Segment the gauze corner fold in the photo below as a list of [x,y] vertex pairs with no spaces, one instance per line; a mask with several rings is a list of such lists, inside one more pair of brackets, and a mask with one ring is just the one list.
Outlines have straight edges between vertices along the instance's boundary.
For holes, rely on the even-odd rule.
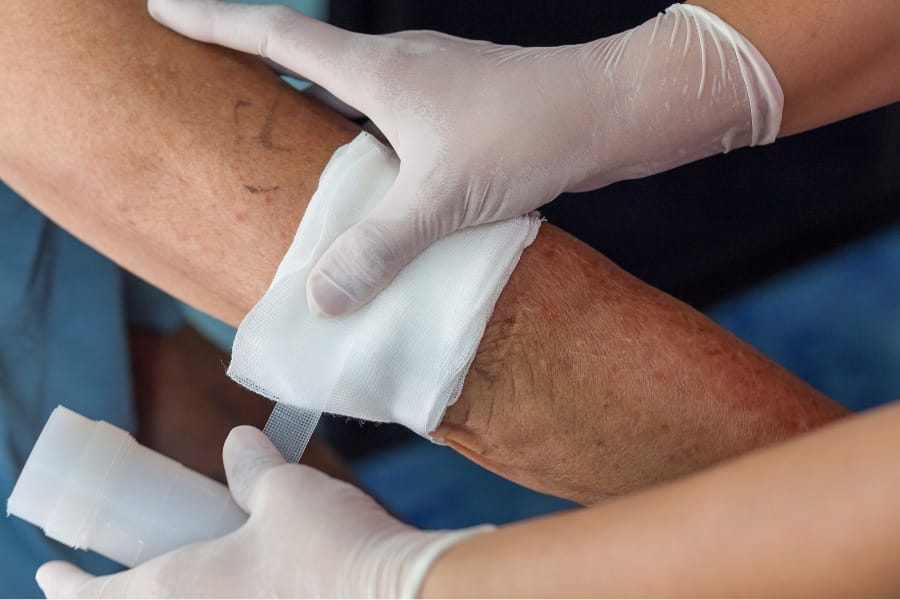
[[399,273],[395,280],[369,303],[350,315],[326,319],[312,315],[307,304],[306,281],[312,266],[336,238],[361,219],[380,201],[397,176],[400,163],[392,151],[364,132],[347,145],[337,150],[324,171],[293,241],[266,293],[240,324],[234,343],[228,375],[240,384],[271,399],[312,412],[327,412],[370,421],[399,423],[424,436],[436,429],[447,407],[457,399],[493,308],[523,250],[534,240],[541,222],[536,216],[524,216],[462,230],[435,243]]

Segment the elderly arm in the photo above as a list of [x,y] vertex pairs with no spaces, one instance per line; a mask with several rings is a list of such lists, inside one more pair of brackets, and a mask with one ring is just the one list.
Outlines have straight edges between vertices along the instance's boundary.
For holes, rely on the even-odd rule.
[[639,281],[584,244],[556,228],[545,225],[534,245],[527,249],[498,302],[459,401],[449,409],[437,433],[460,452],[492,470],[528,486],[588,504],[710,465],[724,458],[786,438],[839,417],[847,412],[687,305]]
[[[0,176],[53,219],[127,268],[203,310],[235,325],[262,295],[291,240],[329,154],[357,132],[352,125],[289,88],[254,59],[184,39],[151,22],[141,0],[100,3],[83,0],[7,0],[0,11],[5,35],[0,38],[0,65],[7,74],[0,100]],[[459,401],[450,409],[438,434],[459,451],[500,474],[537,489],[588,503],[704,467],[721,459],[813,428],[845,414],[844,410],[681,303],[637,281],[585,245],[547,225],[527,252],[500,298]]]
[[331,111],[297,93],[255,59],[192,42],[155,24],[147,14],[144,0],[96,2],[89,0],[5,0],[0,9],[0,69],[4,74],[0,96],[0,177],[48,216],[82,240],[158,286],[234,324],[262,294],[289,243],[321,171],[336,146],[349,140],[357,129]]

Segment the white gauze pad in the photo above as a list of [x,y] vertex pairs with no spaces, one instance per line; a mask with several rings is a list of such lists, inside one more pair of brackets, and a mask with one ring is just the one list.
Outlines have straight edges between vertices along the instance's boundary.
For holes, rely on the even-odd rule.
[[[397,278],[369,303],[350,315],[327,319],[314,316],[307,306],[306,281],[312,266],[337,237],[364,217],[381,199],[398,174],[399,162],[393,152],[366,132],[337,150],[325,169],[292,244],[279,267],[268,291],[240,324],[234,343],[228,375],[240,384],[271,399],[302,409],[294,410],[296,429],[313,428],[319,413],[327,412],[370,421],[399,423],[426,437],[438,426],[447,407],[457,400],[493,307],[524,249],[534,240],[541,222],[536,216],[524,216],[462,230],[435,243],[398,274]],[[295,431],[296,438],[310,435],[311,431]]]

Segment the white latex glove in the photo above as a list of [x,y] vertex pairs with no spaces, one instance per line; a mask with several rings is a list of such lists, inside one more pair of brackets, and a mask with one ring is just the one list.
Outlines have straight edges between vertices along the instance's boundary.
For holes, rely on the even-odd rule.
[[626,32],[585,44],[543,48],[524,48],[463,39],[425,30],[375,36],[349,33],[281,6],[238,5],[214,0],[149,0],[150,13],[161,23],[185,35],[258,55],[318,84],[372,119],[396,151],[402,163],[396,183],[368,217],[343,234],[320,259],[308,278],[309,307],[323,315],[340,315],[368,301],[429,244],[461,228],[524,214],[547,203],[562,192],[595,189],[620,180],[646,176],[737,147],[772,142],[780,129],[782,90],[765,60],[746,39],[710,12],[695,6],[675,5],[656,18]]
[[415,597],[429,567],[439,553],[485,527],[449,532],[423,532],[399,522],[357,488],[305,466],[286,463],[264,435],[252,426],[235,427],[225,442],[223,454],[229,486],[236,501],[251,516],[245,525],[233,533],[218,539],[187,546],[116,575],[95,578],[66,562],[48,562],[37,571],[37,582],[48,598],[153,597]]

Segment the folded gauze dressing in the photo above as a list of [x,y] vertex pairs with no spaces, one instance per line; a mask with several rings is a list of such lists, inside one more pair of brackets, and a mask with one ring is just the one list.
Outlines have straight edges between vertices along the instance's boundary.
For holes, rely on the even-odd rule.
[[[306,290],[307,274],[328,246],[379,202],[396,177],[400,165],[395,154],[365,132],[336,151],[322,175],[293,242],[278,269],[269,290],[242,322],[236,334],[228,375],[237,382],[277,402],[299,408],[300,422],[315,424],[319,413],[327,412],[370,421],[400,423],[425,437],[438,426],[447,407],[457,399],[496,301],[524,249],[535,239],[541,220],[534,216],[524,216],[462,230],[438,241],[407,266],[388,287],[360,310],[345,316],[325,319],[313,315],[308,308]],[[311,431],[295,431],[297,437],[308,436]]]

